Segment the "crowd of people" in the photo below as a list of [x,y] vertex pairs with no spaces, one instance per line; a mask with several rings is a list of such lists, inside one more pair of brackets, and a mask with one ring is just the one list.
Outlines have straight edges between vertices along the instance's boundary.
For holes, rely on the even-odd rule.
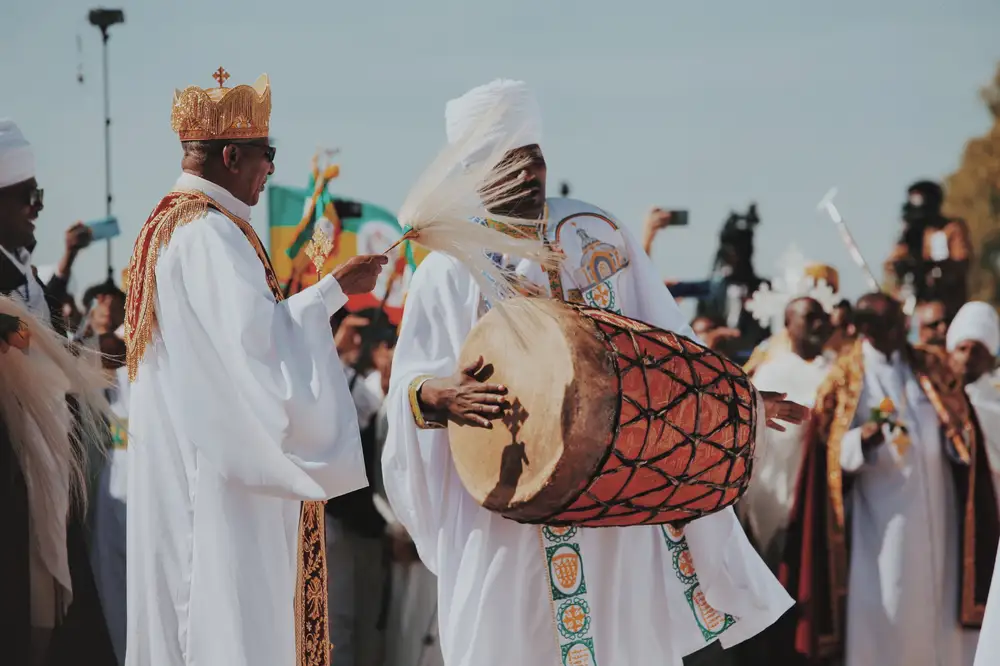
[[[0,550],[4,650],[13,664],[153,666],[196,663],[415,666],[476,663],[674,664],[845,666],[964,665],[995,663],[1000,651],[978,628],[1000,608],[986,610],[1000,530],[996,483],[1000,478],[1000,320],[992,304],[967,301],[967,274],[973,252],[964,222],[942,216],[942,187],[922,180],[907,191],[901,236],[885,265],[886,289],[852,301],[841,294],[837,269],[805,261],[800,279],[778,288],[753,269],[753,239],[760,217],[755,205],[724,222],[711,275],[703,282],[661,281],[647,256],[658,234],[670,227],[670,212],[654,208],[646,219],[641,244],[606,214],[612,232],[581,228],[620,252],[601,289],[565,278],[551,296],[608,309],[691,337],[742,365],[766,400],[768,429],[749,489],[736,505],[671,532],[647,526],[552,534],[506,520],[473,502],[448,458],[448,422],[488,426],[503,415],[505,389],[457,362],[463,340],[494,303],[463,264],[432,253],[413,277],[401,328],[380,309],[347,312],[346,295],[371,291],[385,257],[356,257],[309,289],[285,299],[248,219],[275,161],[269,142],[270,89],[265,79],[239,88],[243,115],[229,126],[203,121],[231,90],[188,88],[175,101],[173,123],[183,145],[182,177],[145,222],[121,287],[111,278],[75,295],[68,289],[75,259],[92,241],[87,225],[69,226],[63,256],[50,277],[33,267],[34,223],[44,208],[30,144],[13,121],[0,121],[0,376],[35,379],[0,388],[17,399],[0,398],[0,530],[11,537]],[[524,192],[490,214],[543,220],[572,216],[580,202],[547,200],[538,107],[524,83],[501,81],[471,91],[447,105],[449,143],[457,145],[499,104],[490,141],[504,134],[522,167]],[[558,591],[538,545],[587,552],[586,585],[573,594]],[[649,569],[674,552],[688,557],[692,571],[662,583]],[[490,260],[523,281],[546,282],[538,265],[491,254]],[[578,625],[567,624],[555,603],[566,598],[586,610]],[[685,322],[670,293],[697,302],[695,319]],[[460,157],[466,168],[485,152],[478,144]]]

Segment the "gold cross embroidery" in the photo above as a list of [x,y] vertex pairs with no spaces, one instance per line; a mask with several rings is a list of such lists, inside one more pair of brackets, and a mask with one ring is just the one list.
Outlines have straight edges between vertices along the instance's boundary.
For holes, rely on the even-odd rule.
[[230,74],[224,70],[224,68],[220,66],[217,71],[213,72],[213,77],[218,83],[220,88],[223,88],[226,81],[230,78]]

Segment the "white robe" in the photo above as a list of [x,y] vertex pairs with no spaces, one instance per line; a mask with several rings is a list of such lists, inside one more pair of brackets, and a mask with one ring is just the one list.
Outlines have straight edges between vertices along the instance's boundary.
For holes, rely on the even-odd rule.
[[[736,509],[748,520],[751,532],[770,561],[772,541],[786,529],[794,502],[796,486],[805,454],[804,440],[806,425],[787,424],[785,432],[768,429],[765,449],[757,458],[752,483]],[[780,350],[759,366],[754,375],[753,384],[760,390],[785,392],[790,400],[809,407],[814,405],[818,388],[828,374],[830,367],[829,361],[821,356],[811,361],[805,360],[790,350]]]
[[[975,409],[985,440],[986,449],[993,475],[995,488],[1000,488],[1000,394],[995,383],[996,379],[992,374],[988,374],[966,387],[966,391]],[[1000,558],[997,558],[985,614],[976,655],[975,666],[994,666],[1000,663]]]
[[[443,657],[448,666],[555,666],[561,662],[538,527],[510,521],[479,506],[465,490],[453,466],[446,430],[418,430],[409,406],[408,386],[419,375],[447,376],[455,372],[461,346],[475,322],[480,294],[467,270],[446,255],[432,254],[420,265],[412,280],[394,360],[388,401],[389,430],[382,461],[386,489],[394,511],[415,542],[423,562],[438,578],[438,621]],[[597,662],[603,666],[655,663],[665,666],[681,666],[682,657],[706,645],[672,567],[672,558],[659,527],[581,529],[588,600],[592,611]],[[719,639],[729,647],[756,634],[783,614],[793,603],[749,543],[731,508],[688,524],[685,532],[704,595],[715,610],[740,618]],[[638,244],[623,230],[630,267],[623,275],[620,305],[626,315],[694,337],[678,308]],[[539,283],[542,274],[538,266],[523,261],[518,270]]]
[[117,660],[120,664],[124,663],[126,643],[126,580],[127,464],[127,441],[129,384],[127,366],[116,370],[116,386],[109,390],[112,413],[120,422],[112,424],[112,446],[102,466],[94,495],[91,543],[91,561],[95,582]]
[[[850,566],[848,586],[845,666],[964,666],[972,663],[977,632],[964,630],[959,623],[959,515],[952,471],[945,456],[937,414],[908,366],[896,354],[889,361],[866,342],[864,348],[865,379],[854,426],[842,440],[841,463],[845,472],[854,474],[854,485],[848,500],[852,514]],[[902,458],[889,440],[865,455],[861,447],[860,427],[885,396],[891,398],[908,429],[913,444]]]
[[[293,605],[300,501],[325,499],[364,487],[366,481],[355,408],[331,334],[328,320],[347,300],[332,276],[280,303],[274,303],[261,262],[238,226],[212,209],[204,217],[177,228],[159,258],[156,273],[156,330],[131,390],[127,533],[128,571],[128,666],[230,665],[235,666],[292,666],[295,662]],[[177,188],[202,190],[240,218],[249,219],[250,209],[224,190],[195,176],[183,175]]]

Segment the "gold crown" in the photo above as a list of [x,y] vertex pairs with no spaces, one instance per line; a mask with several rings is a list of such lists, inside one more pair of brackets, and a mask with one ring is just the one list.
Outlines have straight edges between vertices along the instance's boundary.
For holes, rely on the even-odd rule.
[[178,134],[181,141],[266,138],[269,134],[269,123],[271,108],[271,94],[267,74],[261,75],[253,86],[241,85],[229,89],[223,86],[230,76],[221,66],[213,75],[219,86],[203,89],[197,86],[191,86],[181,91],[175,91],[171,120],[172,129]]
[[839,292],[839,272],[833,267],[825,264],[817,263],[813,263],[806,266],[804,270],[805,275],[810,278],[815,282],[824,281],[832,290],[835,294]]

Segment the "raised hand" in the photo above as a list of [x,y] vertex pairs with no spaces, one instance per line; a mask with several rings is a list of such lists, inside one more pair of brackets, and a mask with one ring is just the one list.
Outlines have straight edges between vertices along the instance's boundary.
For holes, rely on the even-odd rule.
[[452,376],[427,380],[421,387],[419,397],[422,406],[439,417],[448,419],[458,423],[492,429],[492,421],[502,416],[507,388],[502,385],[486,383],[480,380],[486,372],[487,367],[483,358],[479,356],[478,360]]
[[374,255],[361,255],[352,257],[335,269],[332,274],[339,284],[346,295],[363,294],[370,292],[374,289],[377,279],[383,268],[388,262],[388,257],[380,254]]

